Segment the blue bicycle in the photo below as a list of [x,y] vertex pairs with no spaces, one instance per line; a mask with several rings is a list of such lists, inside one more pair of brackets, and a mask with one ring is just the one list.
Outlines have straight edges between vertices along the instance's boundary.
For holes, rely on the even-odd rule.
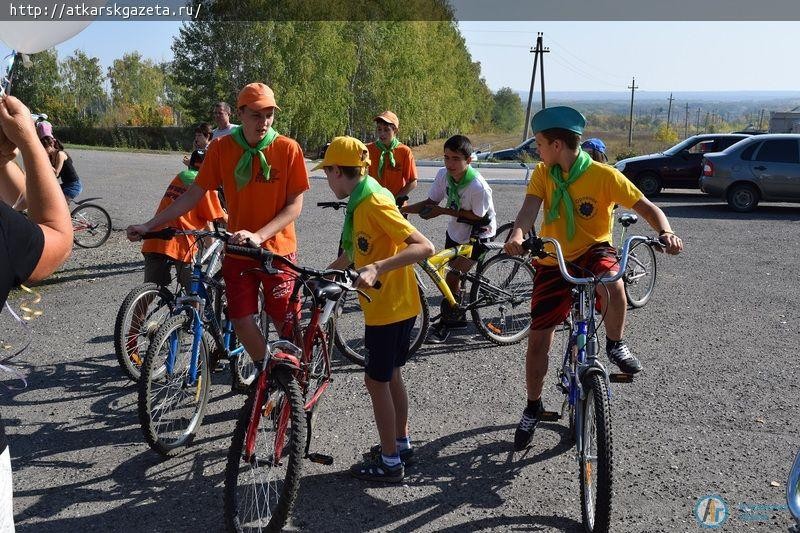
[[[598,359],[597,324],[595,314],[595,292],[598,285],[615,282],[625,274],[631,248],[642,242],[652,246],[663,246],[657,239],[631,235],[625,242],[620,253],[619,271],[614,275],[575,277],[569,273],[559,242],[551,238],[539,238],[534,234],[523,242],[523,247],[537,257],[556,257],[563,278],[576,286],[572,292],[573,303],[570,317],[565,324],[568,335],[562,366],[558,369],[557,387],[565,396],[560,412],[546,411],[541,415],[540,420],[557,421],[567,416],[575,441],[580,474],[582,520],[587,533],[605,532],[609,530],[612,499],[613,455],[611,423],[610,382],[632,382],[633,376],[629,374],[610,374]],[[555,254],[544,251],[545,244],[554,246]]]
[[[195,256],[191,287],[187,294],[176,298],[172,315],[159,326],[149,346],[142,365],[139,383],[138,409],[140,422],[146,441],[152,449],[165,456],[175,455],[190,444],[202,422],[210,395],[211,371],[221,359],[229,359],[233,389],[245,391],[256,375],[256,369],[251,359],[235,336],[231,322],[228,318],[223,279],[220,272],[210,275],[218,269],[214,261],[202,264],[203,253],[201,249]],[[169,228],[145,235],[144,238],[171,238],[177,235],[190,235],[198,238],[197,243],[202,249],[204,237],[226,242],[230,234],[220,231],[177,230]],[[259,317],[262,330],[268,325],[262,313]]]
[[794,533],[800,533],[800,453],[798,453],[794,461],[787,483],[787,504],[791,515],[795,523],[789,530]]

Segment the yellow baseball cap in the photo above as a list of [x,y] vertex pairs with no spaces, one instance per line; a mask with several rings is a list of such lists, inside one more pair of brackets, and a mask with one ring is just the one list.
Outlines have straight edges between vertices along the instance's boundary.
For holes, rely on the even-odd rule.
[[327,166],[362,167],[368,167],[370,164],[368,150],[364,143],[355,138],[347,136],[341,136],[333,139],[326,149],[323,160],[311,170],[317,170]]

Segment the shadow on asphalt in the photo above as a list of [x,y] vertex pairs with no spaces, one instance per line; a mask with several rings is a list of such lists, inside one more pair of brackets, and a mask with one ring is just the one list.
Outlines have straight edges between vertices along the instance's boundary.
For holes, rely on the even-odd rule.
[[37,284],[36,286],[41,286],[56,285],[72,281],[90,279],[99,279],[122,275],[143,270],[143,261],[130,261],[132,262],[112,263],[73,268],[58,271],[57,273]]
[[[503,516],[473,519],[485,509],[495,509],[507,503],[503,494],[526,467],[568,452],[573,447],[568,428],[559,424],[541,424],[539,431],[554,431],[560,438],[556,447],[533,454],[514,454],[509,438],[515,426],[511,425],[482,427],[459,432],[419,445],[416,449],[417,463],[408,468],[403,484],[412,487],[430,487],[432,493],[409,501],[391,503],[377,497],[374,489],[383,486],[350,478],[346,470],[302,478],[293,514],[293,526],[303,530],[353,531],[362,530],[379,530],[416,531],[451,515],[460,522],[442,531],[475,531],[491,529],[536,531],[541,530],[582,531],[582,524],[565,516],[532,514],[521,516]],[[406,498],[411,491],[396,487]],[[464,521],[465,512],[471,519]]]
[[[45,367],[26,368],[28,383],[26,388],[4,389],[0,395],[0,411],[7,415],[9,406],[41,406],[43,423],[5,417],[7,431],[11,436],[11,452],[15,477],[52,468],[62,473],[47,482],[46,487],[32,490],[15,490],[14,497],[36,499],[34,503],[15,516],[18,532],[54,533],[68,531],[156,531],[171,532],[194,531],[199,524],[207,532],[222,531],[222,488],[224,464],[230,440],[230,434],[209,430],[210,426],[235,419],[237,410],[212,411],[205,417],[197,438],[183,454],[175,458],[163,458],[146,446],[137,417],[136,384],[121,377],[121,370],[107,363],[116,356],[112,353]],[[80,401],[89,405],[88,414],[80,414],[67,421],[51,422],[46,417],[57,402]],[[226,370],[215,375],[211,403],[230,398],[230,374]],[[76,502],[91,505],[93,510],[90,516],[64,516]],[[97,463],[118,464],[111,472],[88,476],[81,472],[96,468]],[[55,385],[60,388],[58,397],[42,393]],[[24,436],[15,430],[17,426],[36,429]],[[64,471],[75,471],[74,477],[62,475]],[[121,455],[109,461],[108,454]],[[219,474],[209,474],[209,469],[215,469]]]
[[661,206],[661,208],[668,217],[708,219],[753,220],[784,220],[800,221],[800,206],[770,205],[760,205],[755,211],[748,213],[739,213],[732,210],[726,204],[710,203],[701,204]]

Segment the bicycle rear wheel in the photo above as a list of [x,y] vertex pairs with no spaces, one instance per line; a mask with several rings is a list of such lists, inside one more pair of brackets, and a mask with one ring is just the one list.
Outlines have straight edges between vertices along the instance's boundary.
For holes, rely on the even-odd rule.
[[[260,374],[259,388],[266,388],[263,403],[253,408],[257,391],[253,390],[239,414],[228,455],[225,476],[224,499],[224,514],[227,527],[231,531],[280,531],[285,524],[295,500],[301,474],[303,442],[306,432],[306,421],[300,387],[289,371],[282,369],[275,369],[270,376]],[[245,448],[248,433],[254,434],[256,444],[248,457]]]
[[629,304],[635,308],[643,307],[651,298],[655,285],[657,269],[655,253],[651,246],[641,242],[636,244],[630,249],[626,271],[623,278],[626,297]]
[[582,520],[586,531],[590,533],[609,531],[612,500],[613,456],[610,405],[605,377],[598,373],[594,373],[588,379],[589,388],[583,405],[583,426],[582,430],[583,450],[579,457]]
[[534,269],[529,263],[520,258],[502,254],[491,258],[479,267],[476,274],[478,279],[473,282],[470,294],[470,304],[475,306],[471,311],[473,322],[480,333],[489,340],[499,345],[514,344],[527,337],[531,322],[530,305],[534,276]]
[[74,243],[80,247],[87,248],[93,248],[98,247],[104,243],[109,237],[111,233],[112,227],[111,217],[105,209],[95,204],[86,203],[84,204],[79,204],[71,213],[74,236]]
[[[342,296],[341,304],[337,307],[334,341],[336,346],[340,353],[358,365],[364,366],[365,362],[366,349],[364,345],[364,335],[365,327],[364,318],[356,292],[348,292]],[[418,287],[421,305],[421,312],[417,317],[411,333],[411,340],[408,357],[410,358],[420,347],[424,341],[429,328],[430,314],[429,306],[422,287]]]
[[158,330],[145,358],[139,383],[138,409],[140,422],[146,440],[152,449],[165,456],[175,455],[190,444],[202,422],[210,394],[210,380],[208,360],[212,341],[204,334],[201,339],[197,361],[197,376],[193,381],[189,373],[194,339],[191,317],[181,314],[166,321]]
[[130,379],[137,383],[140,377],[142,364],[149,345],[161,323],[169,316],[171,304],[176,297],[166,288],[152,283],[148,283],[132,289],[123,301],[117,314],[114,331],[114,343],[116,355],[121,368]]

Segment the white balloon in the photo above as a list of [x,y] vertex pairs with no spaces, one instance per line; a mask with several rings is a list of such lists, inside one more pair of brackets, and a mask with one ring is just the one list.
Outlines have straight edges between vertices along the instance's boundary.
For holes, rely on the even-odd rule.
[[67,40],[82,31],[92,21],[0,21],[0,39],[13,50],[21,53],[32,54],[48,49]]
[[[69,39],[80,32],[91,23],[92,19],[84,17],[80,20],[54,20],[40,17],[35,20],[29,20],[22,14],[14,20],[0,21],[0,40],[17,52],[28,54],[33,54],[48,49]],[[55,9],[58,4],[48,5],[41,1],[30,0],[22,7],[41,9]],[[101,6],[105,4],[106,0],[84,0],[83,5],[88,6]],[[40,11],[46,16],[50,16],[49,12]],[[29,10],[27,16],[31,16]]]

